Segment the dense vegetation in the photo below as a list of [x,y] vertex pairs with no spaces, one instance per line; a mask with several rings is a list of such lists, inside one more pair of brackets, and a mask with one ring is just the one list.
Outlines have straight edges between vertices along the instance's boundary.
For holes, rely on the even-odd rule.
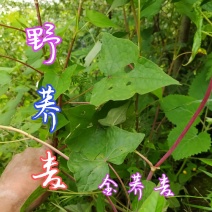
[[[68,186],[68,190],[53,192],[36,211],[116,211],[137,211],[141,212],[184,211],[211,211],[212,205],[212,151],[211,144],[212,122],[212,102],[210,94],[212,87],[212,18],[212,2],[208,0],[128,0],[85,1],[62,0],[58,3],[22,3],[0,1],[0,9],[3,9],[0,21],[0,125],[12,126],[45,141],[50,139],[55,147],[69,157],[68,161],[58,155],[60,175]],[[38,26],[46,22],[53,22],[56,27],[55,33],[64,40],[57,48],[56,62],[50,66],[42,64],[44,59],[49,57],[49,46],[45,45],[42,50],[35,52],[26,43],[25,28]],[[58,115],[58,125],[55,134],[49,133],[50,122],[47,126],[39,119],[35,121],[30,118],[36,113],[33,105],[39,98],[36,85],[40,87],[50,83],[56,90],[55,98],[62,110]],[[24,139],[20,133],[0,129],[0,173],[2,173],[14,154],[21,153],[26,147],[37,147],[41,145],[30,139]],[[142,182],[144,186],[142,199],[138,202],[138,197],[132,193],[128,194],[130,177],[136,171],[142,175]],[[106,198],[98,187],[107,173],[119,186],[118,192]],[[166,198],[153,190],[159,183],[158,179],[164,173],[168,176],[171,189],[176,196]],[[47,191],[40,187],[33,193],[37,195]],[[179,143],[175,150],[173,146],[178,138]],[[31,202],[32,198],[25,202],[24,208]],[[191,127],[187,125],[190,121],[194,121]],[[185,130],[189,131],[185,134],[180,134]],[[40,19],[38,5],[40,8]]]

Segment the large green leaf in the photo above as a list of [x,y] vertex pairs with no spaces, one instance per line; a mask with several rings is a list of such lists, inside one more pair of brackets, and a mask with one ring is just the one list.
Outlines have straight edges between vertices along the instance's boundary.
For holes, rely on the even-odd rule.
[[99,66],[100,69],[106,76],[114,74],[118,72],[124,72],[124,67],[131,63],[133,63],[137,61],[139,55],[138,48],[134,43],[129,40],[120,38],[117,38],[108,33],[103,33],[102,40],[102,48],[100,53]]
[[[177,125],[180,124],[184,123],[185,124],[189,121],[194,114],[198,107],[200,103],[199,101],[192,97],[180,95],[169,95],[161,100],[161,106],[166,116],[172,123]],[[196,124],[200,122],[200,118],[198,117],[195,122],[194,124]]]
[[156,187],[155,183],[151,182],[152,181],[142,180],[142,184],[144,185],[144,189],[142,191],[142,196],[141,200],[138,200],[138,198],[136,195],[135,197],[133,193],[130,194],[133,196],[134,196],[134,198],[132,203],[132,207],[133,211],[138,211],[141,207],[145,201],[151,194],[154,188]]
[[123,6],[130,1],[128,0],[114,0],[108,12],[109,12],[117,7]]
[[63,108],[63,110],[66,116],[70,122],[70,130],[73,132],[75,128],[79,127],[80,128],[85,128],[91,123],[95,112],[96,112],[95,107],[96,106],[90,105],[82,105],[74,107]]
[[[211,145],[211,142],[210,135],[205,132],[202,132],[198,134],[197,135],[198,131],[195,127],[191,127],[185,136],[177,147],[172,154],[173,158],[176,160],[178,160],[186,158],[199,153],[208,151]],[[184,127],[184,125],[179,125],[173,129],[170,133],[168,137],[168,143],[169,147],[171,147],[179,136],[182,131],[183,131]]]
[[117,25],[112,22],[108,17],[101,13],[96,11],[90,10],[86,10],[86,16],[89,21],[96,26],[104,28],[111,27],[117,27]]
[[120,107],[111,109],[108,113],[106,117],[103,119],[98,120],[101,125],[106,126],[114,126],[124,122],[126,119],[126,114],[129,104],[129,103],[126,104]]
[[149,197],[148,197],[142,205],[140,209],[139,208],[138,212],[150,212],[152,211],[157,212],[161,212],[166,211],[166,210],[168,207],[168,203],[164,196],[160,195],[160,192],[156,191],[153,190]]
[[[207,76],[208,63],[206,66],[206,63],[200,73],[199,72],[193,81],[189,88],[189,95],[195,98],[201,102],[204,97],[204,96],[209,84],[209,80],[206,80]],[[212,110],[212,95],[211,93],[210,99],[211,100],[207,102],[207,106],[209,106],[209,109]]]
[[71,77],[76,68],[76,65],[74,65],[69,67],[60,75],[53,70],[49,71],[48,71],[44,74],[44,78],[42,84],[45,87],[47,84],[51,84],[55,90],[57,92],[54,95],[54,99],[56,99],[60,96],[59,95],[66,91],[69,87],[71,82]]
[[77,186],[79,191],[88,191],[92,190],[97,189],[102,180],[109,171],[107,161],[118,165],[122,164],[125,158],[129,153],[134,151],[138,146],[144,138],[144,134],[136,133],[131,133],[114,126],[115,127],[110,127],[105,130],[101,129],[89,128],[84,131],[77,137],[72,138],[73,141],[69,140],[67,143],[68,147],[72,150],[68,163],[68,166],[71,172],[72,171],[77,182]]
[[135,63],[135,68],[131,72],[127,73],[117,73],[109,77],[104,78],[100,81],[94,85],[94,87],[91,98],[91,104],[95,105],[99,105],[109,100],[123,100],[131,98],[135,93],[144,94],[148,93],[162,87],[173,84],[179,84],[178,82],[163,72],[157,65],[143,57],[139,60],[139,63]]
[[149,0],[142,6],[141,11],[141,17],[145,17],[149,18],[152,17],[158,13],[159,13],[161,7],[163,2],[165,1],[163,0],[156,0],[158,1],[153,0]]

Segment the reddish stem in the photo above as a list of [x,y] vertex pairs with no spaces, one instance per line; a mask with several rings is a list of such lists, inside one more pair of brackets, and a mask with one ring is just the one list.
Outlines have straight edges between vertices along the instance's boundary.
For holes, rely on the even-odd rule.
[[[192,117],[187,125],[182,132],[173,145],[165,155],[159,160],[155,166],[155,167],[159,167],[163,162],[165,162],[168,157],[169,157],[179,144],[185,135],[200,113],[203,109],[209,98],[212,90],[212,77],[210,81],[210,82],[204,97],[200,105],[193,116]],[[149,176],[148,174],[147,180],[151,180],[151,179],[153,175],[153,171],[150,171]]]

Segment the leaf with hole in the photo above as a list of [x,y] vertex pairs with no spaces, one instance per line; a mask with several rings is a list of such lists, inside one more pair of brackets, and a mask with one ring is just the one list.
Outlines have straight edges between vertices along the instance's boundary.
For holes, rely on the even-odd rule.
[[136,93],[141,94],[145,94],[153,91],[157,89],[168,85],[175,84],[179,84],[178,82],[163,72],[157,65],[143,57],[142,57],[138,63],[135,63],[135,68],[131,72],[127,73],[117,73],[109,77],[104,78],[100,81],[95,84],[92,93],[91,100],[91,104],[98,106],[110,100],[125,100],[130,98]]

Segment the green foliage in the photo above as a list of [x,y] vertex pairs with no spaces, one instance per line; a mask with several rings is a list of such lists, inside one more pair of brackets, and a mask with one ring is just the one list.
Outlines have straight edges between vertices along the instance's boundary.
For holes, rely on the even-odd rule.
[[88,20],[89,21],[93,24],[98,27],[106,28],[107,27],[117,27],[112,21],[103,14],[100,13],[96,11],[90,10],[86,10],[86,16]]
[[[178,146],[176,150],[172,154],[174,159],[177,160],[186,158],[199,153],[208,151],[211,145],[211,142],[210,135],[205,132],[202,132],[197,135],[197,130],[195,127],[191,127],[181,142]],[[171,147],[174,143],[178,137],[180,133],[184,129],[185,125],[179,125],[171,131],[169,135],[168,140],[169,147]]]
[[[158,211],[191,211],[194,207],[206,210],[211,206],[210,198],[205,198],[206,205],[194,205],[188,196],[192,196],[189,186],[195,176],[203,173],[210,177],[211,157],[211,135],[212,125],[211,116],[212,108],[211,97],[192,126],[177,147],[156,172],[151,182],[146,180],[150,168],[144,157],[155,165],[172,146],[196,111],[203,99],[212,75],[211,61],[212,57],[211,34],[211,1],[181,0],[140,0],[132,0],[83,1],[81,10],[78,1],[61,0],[60,3],[44,4],[39,0],[42,22],[49,21],[56,25],[55,34],[62,37],[63,41],[57,48],[57,58],[54,64],[47,66],[41,63],[49,54],[48,43],[44,49],[36,52],[26,45],[25,33],[8,27],[16,27],[23,30],[27,27],[38,26],[37,14],[33,4],[0,1],[0,7],[5,9],[1,16],[0,29],[0,125],[11,125],[44,140],[50,139],[59,145],[56,147],[69,156],[68,162],[59,157],[61,174],[68,187],[69,191],[53,192],[48,200],[39,207],[38,211],[112,211],[111,204],[98,188],[107,173],[119,184],[118,192],[111,197],[112,204],[119,211],[137,211],[141,212]],[[36,112],[33,105],[39,98],[36,92],[38,83],[39,87],[51,84],[56,91],[54,98],[63,109],[58,115],[57,132],[53,135],[49,133],[49,125],[43,125],[41,119],[34,121],[30,119]],[[32,140],[18,141],[23,137],[17,133],[8,133],[0,129],[0,148],[0,172],[2,172],[14,153],[22,152],[27,146],[37,146]],[[121,179],[126,189],[129,189],[130,173],[141,172],[144,187],[141,200],[132,192],[127,197],[119,181]],[[176,197],[166,199],[153,189],[161,173],[166,173]],[[21,210],[25,211],[29,204],[44,191],[37,189],[26,201]],[[183,16],[187,16],[190,22],[189,27],[180,22]],[[43,75],[30,68],[27,64],[40,71]],[[20,61],[11,60],[1,56],[8,56]],[[71,57],[67,58],[67,51],[71,50]],[[134,153],[142,153],[142,158]],[[130,198],[130,207],[126,204]],[[202,188],[198,183],[199,193]],[[76,181],[71,181],[71,175]]]
[[77,182],[77,186],[79,191],[90,191],[98,188],[98,186],[101,182],[104,177],[109,171],[107,163],[110,162],[118,165],[122,164],[125,158],[129,153],[134,151],[138,146],[144,137],[144,134],[136,134],[125,131],[117,127],[110,127],[105,130],[92,127],[87,129],[79,136],[71,138],[67,143],[70,149],[73,149],[69,157],[68,166],[71,172],[73,172],[75,178]]

